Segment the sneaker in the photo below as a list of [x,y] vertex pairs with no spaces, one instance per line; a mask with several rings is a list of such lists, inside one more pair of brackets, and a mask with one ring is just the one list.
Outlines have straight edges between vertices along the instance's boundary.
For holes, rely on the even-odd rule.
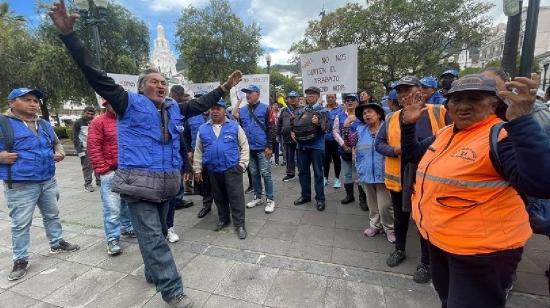
[[401,250],[395,250],[395,251],[391,253],[389,257],[387,258],[386,262],[389,267],[394,267],[398,265],[404,261],[406,257],[405,252]]
[[387,231],[386,233],[386,237],[389,242],[391,243],[395,243],[396,239],[395,232],[393,231]]
[[8,277],[8,280],[11,281],[17,280],[23,278],[26,274],[28,270],[29,266],[29,262],[26,260],[16,260],[14,263],[12,270]]
[[59,242],[56,246],[50,248],[50,254],[55,254],[63,252],[73,252],[78,250],[81,248],[76,244],[72,244],[62,239]]
[[84,190],[87,192],[94,192],[95,190],[95,188],[91,185],[93,184],[87,184],[89,185],[85,185]]
[[173,228],[173,227],[168,229],[167,238],[167,239],[170,243],[174,243],[178,241],[179,241],[179,237],[175,232]]
[[269,214],[274,212],[275,208],[275,202],[272,200],[267,198],[265,208],[264,210],[266,214]]
[[247,203],[246,206],[248,208],[252,208],[263,203],[262,199],[257,197],[258,196],[254,196],[253,200]]
[[341,184],[340,180],[336,178],[334,181],[333,189],[334,187],[334,189],[338,189],[341,188]]
[[417,266],[416,270],[413,276],[413,280],[417,283],[427,283],[430,281],[431,277],[431,271],[429,265],[428,265],[421,263],[421,264]]
[[118,240],[113,240],[109,242],[108,241],[107,249],[107,253],[112,256],[119,255],[121,252],[122,254],[122,249],[119,244]]
[[168,302],[169,307],[174,308],[189,308],[193,307],[193,301],[189,297],[182,293],[178,295],[170,300]]
[[295,176],[286,175],[282,180],[283,182],[287,182],[294,178]]
[[325,177],[324,180],[324,186],[326,186],[330,184],[328,179]]
[[129,238],[135,238],[137,237],[135,231],[132,229],[128,230],[126,230],[121,232],[121,236],[122,235]]
[[373,237],[377,235],[377,234],[381,232],[381,229],[369,227],[368,228],[364,230],[364,235],[367,237]]

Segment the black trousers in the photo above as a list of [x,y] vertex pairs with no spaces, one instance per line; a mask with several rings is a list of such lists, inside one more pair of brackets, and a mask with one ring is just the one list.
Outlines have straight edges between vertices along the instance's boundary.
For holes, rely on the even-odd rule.
[[286,165],[286,174],[289,176],[295,176],[296,164],[296,143],[284,143],[285,150],[284,150]]
[[512,249],[488,254],[470,255],[456,255],[442,250],[430,243],[429,248],[431,263],[432,281],[442,303],[442,308],[472,308],[476,307],[491,308],[505,308],[507,290],[510,286],[523,252],[523,248]]
[[[390,192],[394,213],[394,230],[396,238],[395,245],[395,249],[405,251],[406,247],[407,234],[410,221],[410,213],[403,211],[403,192],[395,192],[390,190]],[[421,253],[421,263],[428,265],[430,264],[428,244],[426,240],[420,237]]]
[[206,208],[211,209],[213,201],[213,195],[209,178],[208,173],[204,168],[202,172],[203,181],[200,183],[196,183],[197,186],[198,184],[198,189],[203,199],[202,201],[203,203],[203,207]]
[[229,222],[231,216],[235,227],[245,226],[245,207],[243,181],[243,175],[235,166],[222,173],[212,172],[208,171],[208,176],[211,184],[213,195],[218,211],[219,221],[224,222]]
[[326,140],[325,143],[324,169],[324,177],[329,178],[330,166],[331,160],[334,164],[334,172],[335,178],[339,178],[341,170],[341,163],[338,142],[335,140]]

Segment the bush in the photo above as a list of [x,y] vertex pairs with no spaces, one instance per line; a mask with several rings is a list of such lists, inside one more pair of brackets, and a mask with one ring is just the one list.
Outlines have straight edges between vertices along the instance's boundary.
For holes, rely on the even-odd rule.
[[72,139],[72,128],[68,127],[59,126],[55,126],[54,129],[55,132],[59,139]]

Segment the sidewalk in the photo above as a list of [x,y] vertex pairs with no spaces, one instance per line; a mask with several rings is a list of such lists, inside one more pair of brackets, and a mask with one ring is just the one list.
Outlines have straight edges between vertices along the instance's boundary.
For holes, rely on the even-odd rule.
[[[218,233],[211,231],[218,219],[214,212],[201,220],[195,217],[201,206],[197,196],[189,197],[196,202],[194,207],[176,211],[175,228],[182,240],[170,246],[190,297],[195,301],[195,307],[379,307],[440,307],[437,296],[431,285],[418,285],[411,280],[419,258],[418,235],[410,228],[406,262],[395,268],[385,266],[385,259],[394,248],[383,236],[367,239],[361,234],[368,222],[367,212],[363,212],[357,204],[339,205],[344,193],[327,187],[327,207],[324,213],[316,211],[313,203],[298,207],[291,204],[300,193],[297,179],[283,184],[284,167],[273,167],[275,185],[277,208],[272,215],[265,215],[262,207],[246,210],[246,224],[249,236],[245,241],[240,241],[230,228]],[[48,255],[48,244],[37,209],[31,232],[31,266],[26,278],[13,282],[6,280],[12,265],[10,226],[3,195],[0,210],[0,307],[166,307],[152,285],[145,283],[141,256],[135,239],[121,241],[125,253],[116,257],[108,257],[104,240],[99,192],[85,193],[78,157],[67,157],[58,167],[57,173],[60,189],[60,208],[66,240],[77,242],[82,248],[77,253]],[[528,244],[518,271],[518,278],[507,307],[529,308],[550,307],[550,299],[544,271],[550,262],[550,240],[536,235]]]

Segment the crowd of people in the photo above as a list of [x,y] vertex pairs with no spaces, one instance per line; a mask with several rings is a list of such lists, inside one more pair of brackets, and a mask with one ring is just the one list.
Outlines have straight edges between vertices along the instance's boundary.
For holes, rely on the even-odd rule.
[[[285,165],[284,183],[298,176],[301,192],[293,204],[300,207],[312,201],[312,170],[316,209],[323,212],[327,206],[325,191],[328,185],[346,190],[341,205],[354,203],[356,188],[359,208],[369,212],[364,231],[365,240],[383,234],[394,250],[386,259],[387,267],[396,267],[408,257],[405,249],[411,215],[420,235],[421,255],[412,279],[419,284],[432,281],[443,307],[504,307],[526,243],[533,233],[525,203],[525,198],[550,198],[550,156],[550,141],[547,123],[541,123],[535,113],[548,109],[549,91],[540,94],[538,76],[511,78],[500,68],[490,68],[481,73],[461,77],[456,70],[447,70],[438,78],[405,76],[389,85],[387,94],[378,102],[368,91],[341,93],[342,105],[334,93],[321,97],[321,89],[314,86],[306,88],[304,99],[295,90],[287,94],[285,105],[260,101],[260,88],[254,84],[242,89],[244,97],[232,106],[222,98],[242,80],[241,71],[234,71],[222,85],[210,92],[197,92],[192,99],[181,86],[168,87],[166,79],[156,70],[146,69],[138,79],[138,93],[128,92],[97,68],[89,52],[73,30],[77,16],[67,13],[63,1],[55,4],[50,14],[68,51],[92,88],[102,97],[103,114],[95,118],[95,108],[87,107],[74,126],[74,144],[82,165],[85,191],[94,192],[93,173],[101,196],[107,253],[113,256],[121,254],[120,236],[136,237],[143,260],[146,281],[154,285],[171,307],[191,307],[194,303],[184,292],[183,284],[168,243],[180,240],[173,227],[175,210],[193,205],[182,200],[190,181],[202,198],[202,206],[196,216],[203,219],[216,205],[218,221],[212,230],[221,231],[233,223],[237,238],[247,239],[245,221],[246,209],[261,206],[267,216],[277,210],[276,189],[271,164]],[[9,110],[0,117],[0,178],[4,180],[6,200],[10,215],[14,264],[8,280],[22,279],[27,272],[29,264],[29,235],[34,207],[39,206],[52,253],[77,251],[80,247],[64,240],[57,205],[59,194],[55,177],[55,163],[63,160],[65,153],[50,123],[39,118],[41,91],[28,88],[16,88],[8,95]],[[248,190],[244,184],[245,172],[248,179]],[[252,192],[247,203],[246,192]]]

